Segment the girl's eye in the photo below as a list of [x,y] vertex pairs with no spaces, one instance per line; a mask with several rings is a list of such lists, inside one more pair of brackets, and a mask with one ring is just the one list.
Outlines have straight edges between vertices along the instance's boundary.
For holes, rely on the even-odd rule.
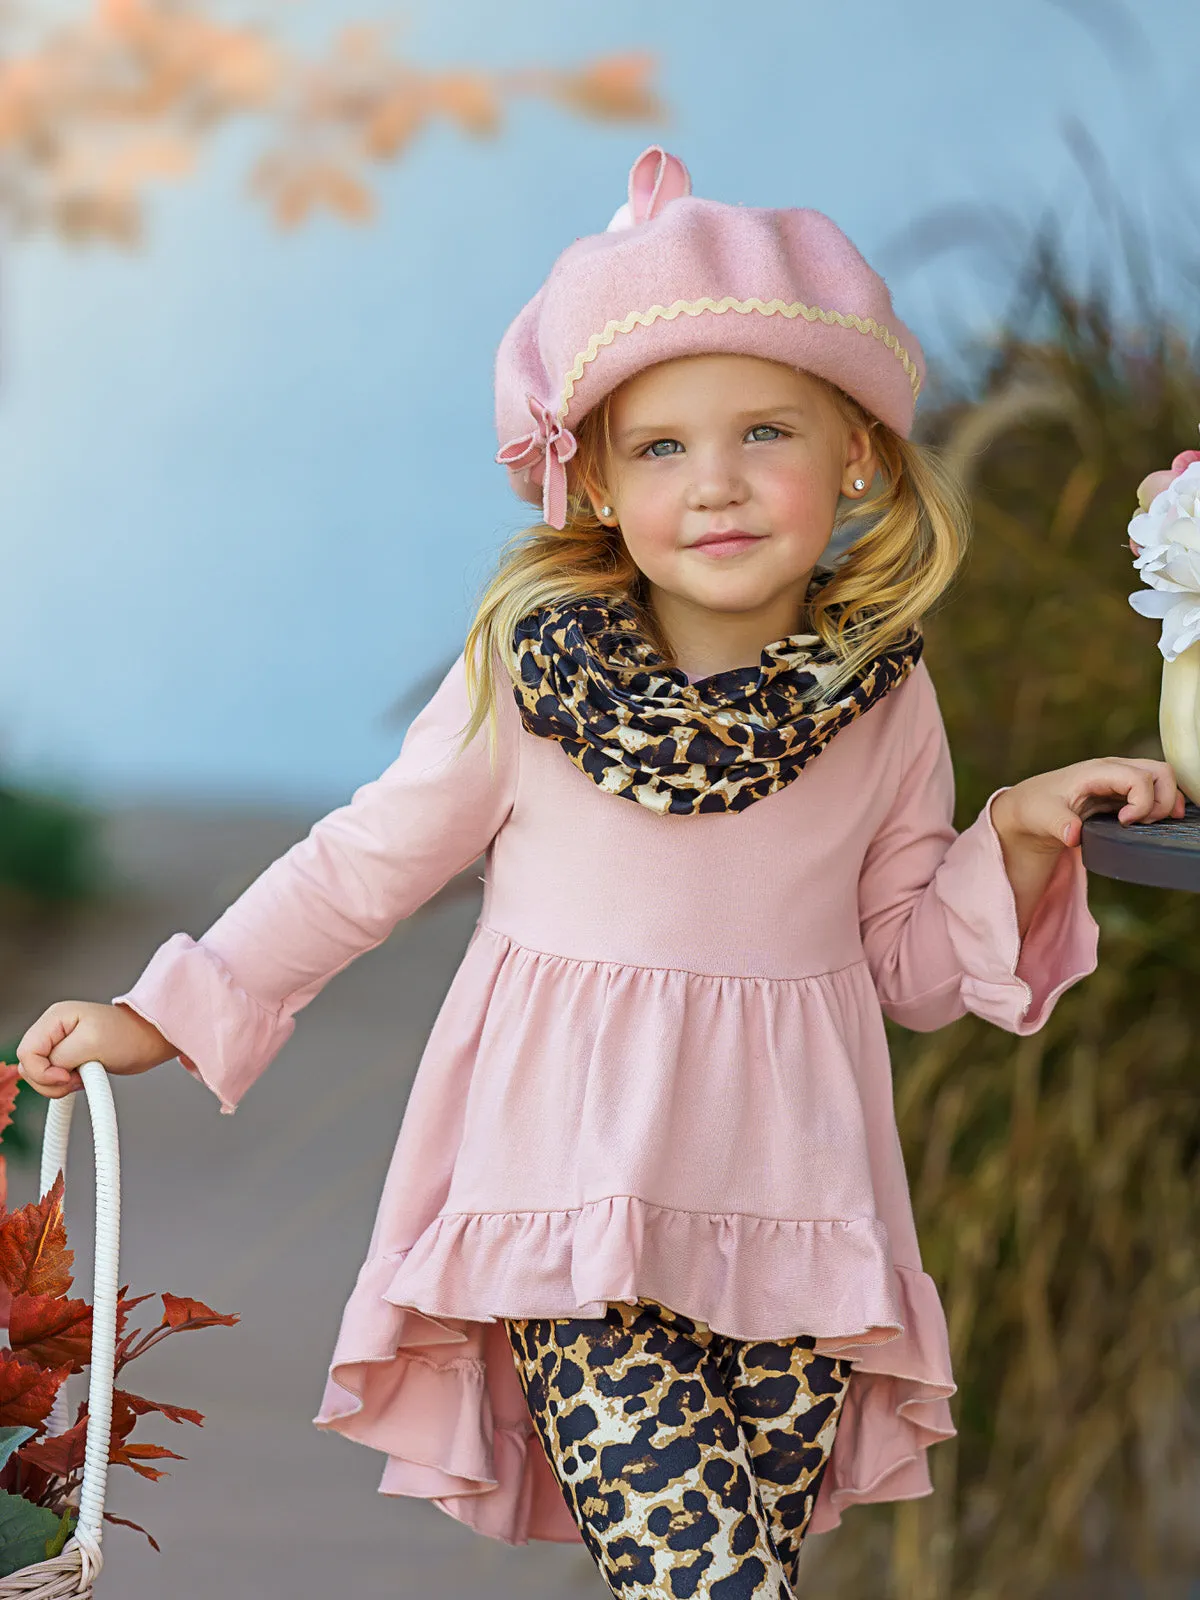
[[[656,448],[659,443],[676,444],[680,441],[668,439],[659,439],[652,442],[639,452],[641,456],[654,456],[660,459],[673,452],[659,453]],[[773,425],[759,424],[747,431],[751,434],[765,432],[774,434],[782,437],[782,430]]]

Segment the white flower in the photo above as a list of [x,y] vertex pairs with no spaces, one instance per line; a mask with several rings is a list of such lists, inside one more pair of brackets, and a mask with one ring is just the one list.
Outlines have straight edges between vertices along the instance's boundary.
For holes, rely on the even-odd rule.
[[1147,511],[1135,514],[1128,527],[1130,537],[1141,549],[1133,564],[1149,587],[1129,596],[1130,605],[1141,615],[1163,619],[1159,649],[1168,662],[1200,638],[1200,461],[1194,461],[1153,498]]
[[1166,661],[1174,661],[1181,652],[1200,639],[1200,593],[1142,589],[1129,596],[1130,605],[1142,616],[1161,618],[1163,624],[1159,641],[1159,648]]

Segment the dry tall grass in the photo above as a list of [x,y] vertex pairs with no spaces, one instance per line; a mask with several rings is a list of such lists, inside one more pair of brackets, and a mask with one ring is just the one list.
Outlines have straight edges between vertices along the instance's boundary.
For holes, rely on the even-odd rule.
[[[1081,1566],[1159,1577],[1198,1565],[1200,1527],[1200,898],[1090,878],[1090,903],[1102,930],[1099,971],[1064,997],[1042,1032],[1022,1041],[970,1017],[932,1036],[891,1029],[898,1110],[927,1268],[943,1289],[959,1379],[958,1440],[932,1451],[936,1495],[886,1511],[853,1514],[829,1555],[830,1592],[882,1600],[1033,1600],[1056,1574]],[[1199,440],[1200,360],[1156,312],[1123,333],[1103,293],[1081,297],[1068,286],[1059,249],[1040,235],[1027,263],[1027,297],[1010,318],[972,397],[926,419],[924,436],[954,449],[973,492],[975,547],[957,587],[927,627],[928,653],[955,753],[962,827],[997,786],[1092,755],[1157,754],[1158,628],[1132,612],[1126,597],[1138,584],[1125,543],[1138,480]]]

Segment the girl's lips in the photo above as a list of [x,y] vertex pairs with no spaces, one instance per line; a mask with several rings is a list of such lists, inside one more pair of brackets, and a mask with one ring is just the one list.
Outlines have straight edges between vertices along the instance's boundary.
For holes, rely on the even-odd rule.
[[759,536],[733,534],[729,536],[696,544],[690,547],[704,554],[717,556],[735,554],[758,542]]

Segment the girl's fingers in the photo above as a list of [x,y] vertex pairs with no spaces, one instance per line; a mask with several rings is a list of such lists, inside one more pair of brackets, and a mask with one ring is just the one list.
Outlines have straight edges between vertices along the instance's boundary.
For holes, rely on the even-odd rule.
[[[70,1058],[78,1056],[80,1036],[76,1033],[79,1023],[78,1012],[71,1005],[59,1004],[48,1011],[19,1041],[16,1052],[20,1071],[37,1088],[47,1085],[61,1085],[67,1088],[77,1087],[81,1081]],[[61,1059],[55,1061],[56,1052]]]
[[1182,814],[1180,803],[1183,798],[1178,788],[1173,770],[1167,762],[1146,761],[1143,768],[1152,780],[1153,792],[1149,811],[1145,813],[1144,820],[1160,820],[1177,813]]
[[40,1050],[18,1046],[18,1076],[39,1092],[45,1093],[49,1088],[60,1087],[65,1093],[80,1082],[78,1074],[70,1069],[52,1063],[48,1052],[42,1054]]
[[66,1081],[69,1076],[69,1069],[55,1065],[46,1057],[36,1057],[32,1059],[27,1058],[20,1062],[19,1070],[22,1076],[34,1080],[47,1082]]
[[54,1099],[63,1098],[81,1088],[81,1082],[62,1084],[36,1084],[30,1085],[45,1098]]
[[1111,814],[1117,812],[1123,802],[1124,789],[1115,795],[1111,787],[1105,786],[1101,791],[1095,792],[1084,791],[1082,797],[1067,808],[1072,815],[1077,815],[1082,822],[1098,814]]
[[[1081,843],[1083,821],[1099,813],[1115,814],[1121,825],[1184,817],[1186,801],[1169,763],[1145,758],[1109,758],[1087,761],[1070,770],[1072,780],[1065,789],[1043,793],[1040,802],[1041,813],[1036,831],[1057,839],[1069,848]],[[1066,778],[1068,769],[1064,769],[1060,776]]]
[[1153,775],[1143,770],[1135,770],[1128,782],[1125,804],[1118,810],[1118,820],[1123,823],[1142,820],[1149,817],[1154,808],[1156,789]]
[[1125,797],[1115,811],[1121,824],[1159,820],[1172,816],[1182,816],[1185,798],[1179,790],[1173,770],[1167,762],[1140,758],[1113,758],[1110,762],[1094,763],[1096,770],[1089,774],[1081,813],[1085,816],[1102,807],[1104,797]]
[[1102,811],[1115,812],[1121,824],[1161,819],[1173,815],[1182,815],[1182,799],[1169,763],[1141,758],[1112,758],[1085,763],[1080,775],[1082,782],[1070,809],[1083,820]]

